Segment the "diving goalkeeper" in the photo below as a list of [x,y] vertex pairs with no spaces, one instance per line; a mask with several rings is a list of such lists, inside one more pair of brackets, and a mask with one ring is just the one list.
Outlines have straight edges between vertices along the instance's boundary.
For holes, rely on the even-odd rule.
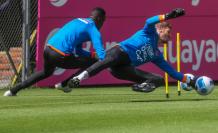
[[171,27],[170,23],[166,22],[165,20],[176,18],[184,15],[185,13],[184,9],[178,8],[170,12],[162,15],[158,15],[147,19],[144,27],[129,38],[119,43],[115,46],[108,50],[106,54],[105,60],[96,62],[87,69],[77,76],[71,79],[68,83],[68,89],[78,86],[81,81],[95,75],[101,71],[106,68],[110,68],[110,70],[113,76],[119,79],[131,81],[137,83],[133,87],[133,91],[151,92],[156,88],[164,84],[164,79],[159,75],[150,72],[148,69],[147,72],[138,69],[135,67],[142,65],[146,63],[151,62],[167,73],[173,78],[180,81],[187,83],[193,86],[193,83],[190,77],[181,73],[176,71],[169,63],[165,61],[162,54],[158,48],[158,44],[162,44],[168,42],[171,37]]

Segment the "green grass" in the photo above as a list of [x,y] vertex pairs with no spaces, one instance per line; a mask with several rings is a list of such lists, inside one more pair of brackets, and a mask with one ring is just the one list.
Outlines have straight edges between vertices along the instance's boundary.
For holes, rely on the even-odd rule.
[[[195,91],[189,92],[184,92],[183,90],[181,97],[177,96],[176,87],[171,87],[170,94],[170,98],[166,100],[163,87],[149,94],[133,92],[129,87],[103,87],[101,88],[90,88],[74,89],[71,93],[65,94],[60,91],[51,89],[27,89],[19,93],[17,97],[4,97],[0,96],[0,133],[206,133],[218,133],[218,91],[216,88],[213,93],[207,96],[199,96]],[[0,89],[0,95],[2,95],[4,91]]]

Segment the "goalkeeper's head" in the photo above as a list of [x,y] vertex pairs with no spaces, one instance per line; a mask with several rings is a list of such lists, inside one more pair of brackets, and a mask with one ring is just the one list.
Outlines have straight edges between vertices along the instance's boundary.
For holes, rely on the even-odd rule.
[[90,16],[95,22],[97,28],[100,29],[103,25],[104,22],[106,18],[106,13],[104,9],[99,7],[94,8],[91,12],[91,15]]
[[167,43],[171,38],[171,30],[172,28],[170,23],[165,21],[163,22],[159,22],[161,23],[156,24],[156,30],[158,34],[159,38],[159,42],[162,43]]

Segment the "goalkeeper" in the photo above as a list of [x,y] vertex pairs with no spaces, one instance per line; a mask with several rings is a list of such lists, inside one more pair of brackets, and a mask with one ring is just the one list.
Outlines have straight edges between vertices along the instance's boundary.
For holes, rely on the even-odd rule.
[[94,64],[77,76],[71,79],[68,83],[68,87],[72,88],[78,86],[81,81],[95,75],[104,69],[109,67],[111,72],[113,76],[119,79],[131,81],[137,83],[133,87],[133,91],[151,92],[156,88],[164,84],[164,79],[160,76],[152,73],[148,71],[146,72],[138,69],[135,67],[146,63],[151,62],[156,65],[161,69],[169,74],[172,78],[189,84],[193,84],[191,78],[183,74],[178,72],[167,63],[164,59],[162,54],[158,48],[158,44],[166,43],[170,40],[171,36],[171,26],[166,20],[179,17],[184,15],[185,13],[184,9],[178,8],[169,13],[162,15],[158,15],[147,19],[145,25],[142,29],[138,31],[132,36],[126,40],[121,42],[107,51],[105,60],[99,61]]

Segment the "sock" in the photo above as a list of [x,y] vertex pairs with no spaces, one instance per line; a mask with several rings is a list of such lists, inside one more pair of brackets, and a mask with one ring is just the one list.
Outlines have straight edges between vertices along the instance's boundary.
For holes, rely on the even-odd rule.
[[82,73],[75,77],[73,78],[78,78],[80,81],[85,79],[89,78],[89,75],[87,71],[83,71]]
[[57,83],[56,85],[55,83],[55,88],[62,88],[62,86],[63,88],[62,83]]

